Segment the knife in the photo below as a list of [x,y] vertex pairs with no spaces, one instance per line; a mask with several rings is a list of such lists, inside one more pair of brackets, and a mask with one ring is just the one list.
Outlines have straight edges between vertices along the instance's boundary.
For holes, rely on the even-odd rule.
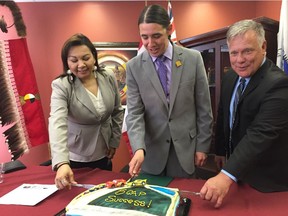
[[97,185],[89,184],[72,184],[72,186],[85,188],[86,189],[90,189],[96,186]]
[[127,183],[131,182],[135,180],[137,176],[136,175],[132,175],[134,176],[130,176],[132,177],[128,179],[126,183]]
[[178,192],[181,194],[188,194],[198,196],[200,196],[200,192],[197,192],[185,190],[179,190]]

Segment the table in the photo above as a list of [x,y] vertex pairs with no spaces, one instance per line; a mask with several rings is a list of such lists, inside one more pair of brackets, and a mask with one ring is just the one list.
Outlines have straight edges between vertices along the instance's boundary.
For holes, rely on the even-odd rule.
[[[188,196],[192,201],[192,205],[190,209],[189,215],[196,216],[226,216],[230,215],[237,216],[288,216],[288,192],[268,193],[267,194],[261,193],[253,189],[246,185],[239,186],[234,184],[220,209],[215,209],[213,205],[197,196]],[[3,216],[17,216],[21,215],[28,216],[52,216],[59,212],[76,196],[86,189],[74,187],[70,190],[60,190],[50,196],[35,206],[5,205],[0,205],[0,214]],[[0,184],[0,197],[22,184],[27,183],[31,184],[35,183],[46,184],[53,184],[54,182],[55,172],[51,171],[51,166],[33,166],[11,173],[5,174],[4,178],[4,182]],[[99,184],[117,178],[129,179],[129,174],[125,173],[118,173],[96,169],[94,170],[85,168],[74,170],[75,179],[78,183]],[[184,179],[176,178],[168,185],[171,187],[192,191],[199,191],[205,182],[204,180]]]

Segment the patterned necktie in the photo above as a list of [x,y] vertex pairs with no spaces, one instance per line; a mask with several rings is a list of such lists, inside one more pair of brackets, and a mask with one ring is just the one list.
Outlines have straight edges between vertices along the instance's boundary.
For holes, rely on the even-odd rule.
[[233,113],[232,124],[234,123],[236,112],[239,100],[239,99],[241,96],[245,87],[245,82],[246,82],[245,78],[241,78],[240,80],[240,84],[239,84],[235,94],[235,96],[233,104]]
[[167,58],[163,55],[159,56],[158,56],[155,62],[158,68],[158,70],[157,70],[160,81],[163,89],[166,96],[166,98],[168,94],[167,83],[167,74],[168,70],[165,64],[164,63],[166,59]]

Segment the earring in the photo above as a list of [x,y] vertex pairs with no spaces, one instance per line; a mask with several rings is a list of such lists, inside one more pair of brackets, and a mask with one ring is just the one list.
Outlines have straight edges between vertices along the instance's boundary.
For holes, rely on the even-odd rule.
[[69,70],[71,69],[67,70],[68,79],[72,82],[73,82],[73,78],[71,70]]
[[94,72],[98,71],[97,70],[97,66],[94,66]]

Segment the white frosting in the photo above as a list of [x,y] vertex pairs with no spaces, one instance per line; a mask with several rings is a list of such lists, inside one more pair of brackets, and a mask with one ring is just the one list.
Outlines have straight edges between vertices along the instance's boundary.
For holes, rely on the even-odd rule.
[[[117,191],[122,188],[105,188],[97,190],[90,192],[88,190],[80,194],[71,201],[66,208],[66,216],[93,216],[97,213],[102,213],[98,215],[105,216],[112,216],[110,215],[117,216],[153,216],[154,214],[147,213],[140,211],[125,209],[111,208],[93,205],[86,205],[96,199],[106,194],[115,191]],[[176,208],[178,205],[180,198],[178,192],[177,194],[178,189],[167,188],[158,186],[156,186],[156,190],[153,186],[145,185],[145,187],[158,193],[164,196],[170,197],[171,203],[169,207],[165,216],[174,216],[176,212]],[[157,188],[172,191],[172,193],[170,194],[157,190]],[[121,189],[128,189],[134,189],[128,186],[125,186]]]

